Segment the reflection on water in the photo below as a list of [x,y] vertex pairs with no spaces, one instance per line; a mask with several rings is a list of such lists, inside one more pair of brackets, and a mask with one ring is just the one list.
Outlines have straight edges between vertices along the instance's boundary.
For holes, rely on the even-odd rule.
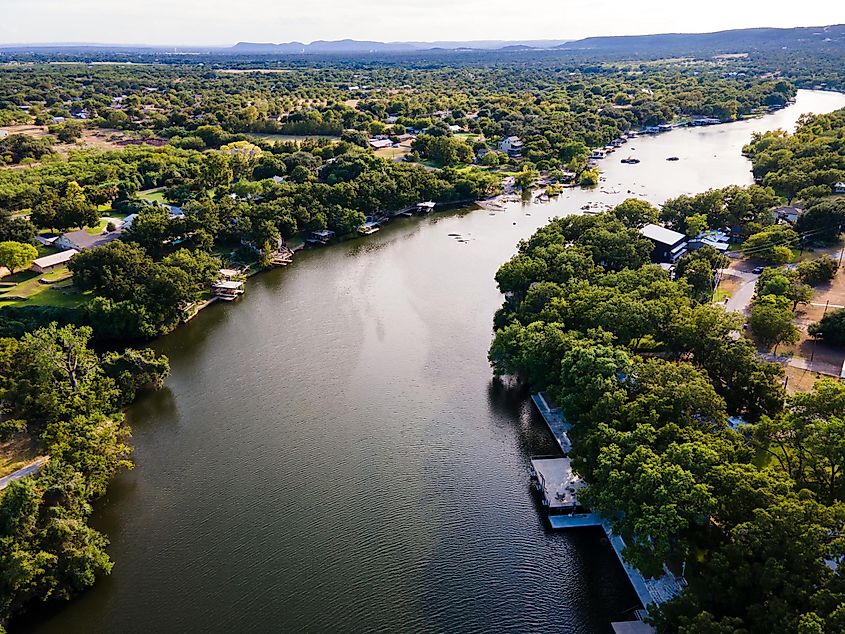
[[[420,219],[403,219],[364,239],[298,255],[294,266],[250,279],[245,297],[237,304],[213,306],[155,347],[171,358],[173,372],[165,390],[145,396],[130,411],[137,468],[120,476],[99,506],[95,524],[110,535],[116,564],[112,576],[54,615],[43,615],[23,628],[41,632],[312,631],[458,631],[607,632],[610,619],[628,617],[636,599],[600,532],[553,533],[546,528],[528,491],[528,455],[553,451],[553,443],[521,393],[492,380],[486,354],[491,337],[491,318],[501,301],[492,276],[518,243],[555,215],[572,212],[589,203],[613,204],[637,191],[656,203],[671,195],[751,180],[739,151],[753,129],[791,125],[801,112],[845,106],[845,95],[801,92],[797,105],[772,117],[720,127],[677,131],[635,141],[604,163],[606,179],[595,191],[573,190],[549,205],[510,204],[503,212],[453,212]],[[620,165],[626,153],[637,154],[640,165]]]

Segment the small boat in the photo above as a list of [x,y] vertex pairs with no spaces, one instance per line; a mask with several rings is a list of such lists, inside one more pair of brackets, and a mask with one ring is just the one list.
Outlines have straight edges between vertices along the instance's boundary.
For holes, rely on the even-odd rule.
[[621,163],[628,164],[637,164],[641,161],[640,160],[632,157],[629,157],[621,160]]
[[668,161],[678,161],[679,159],[680,158],[676,156],[672,156],[665,159]]

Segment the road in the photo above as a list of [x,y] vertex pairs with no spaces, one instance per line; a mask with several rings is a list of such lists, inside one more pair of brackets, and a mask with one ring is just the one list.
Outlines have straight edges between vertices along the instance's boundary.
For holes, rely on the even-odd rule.
[[757,280],[759,275],[746,271],[730,268],[723,270],[722,275],[738,278],[743,281],[741,285],[727,300],[724,308],[728,311],[745,313],[753,297]]
[[42,468],[45,463],[49,460],[49,456],[40,456],[25,466],[10,474],[1,478],[0,479],[0,490],[2,490],[12,482],[37,472]]

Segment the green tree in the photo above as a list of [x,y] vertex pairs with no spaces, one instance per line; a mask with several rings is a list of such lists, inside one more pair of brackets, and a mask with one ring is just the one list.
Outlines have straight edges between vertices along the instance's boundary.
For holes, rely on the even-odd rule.
[[38,255],[37,249],[30,244],[11,241],[0,242],[0,266],[7,268],[12,275],[17,270],[27,268]]
[[795,343],[799,337],[799,333],[793,322],[793,314],[786,299],[782,297],[767,295],[752,304],[749,325],[751,332],[757,341],[768,350],[775,348],[782,343]]

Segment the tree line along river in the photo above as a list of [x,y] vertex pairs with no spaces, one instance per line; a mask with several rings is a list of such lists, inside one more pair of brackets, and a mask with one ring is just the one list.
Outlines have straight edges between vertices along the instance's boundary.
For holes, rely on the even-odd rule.
[[[763,118],[705,128],[688,128],[633,140],[602,163],[605,179],[595,191],[572,190],[548,204],[508,203],[503,211],[467,210],[396,221],[371,237],[298,254],[294,265],[252,278],[240,303],[212,307],[153,346],[171,358],[172,372],[164,390],[145,396],[129,412],[137,468],[119,476],[97,509],[95,527],[109,534],[115,567],[95,588],[55,613],[34,615],[18,627],[31,632],[328,631],[477,632],[610,632],[609,621],[629,618],[637,600],[601,531],[548,531],[529,491],[528,455],[554,452],[554,442],[522,392],[494,383],[486,357],[493,314],[502,301],[492,276],[517,245],[553,216],[577,211],[586,205],[613,205],[635,194],[657,204],[671,196],[751,181],[750,164],[739,153],[753,131],[793,127],[802,112],[827,112],[845,106],[845,94],[800,90],[795,105]],[[637,166],[619,163],[627,155],[641,159]]]

